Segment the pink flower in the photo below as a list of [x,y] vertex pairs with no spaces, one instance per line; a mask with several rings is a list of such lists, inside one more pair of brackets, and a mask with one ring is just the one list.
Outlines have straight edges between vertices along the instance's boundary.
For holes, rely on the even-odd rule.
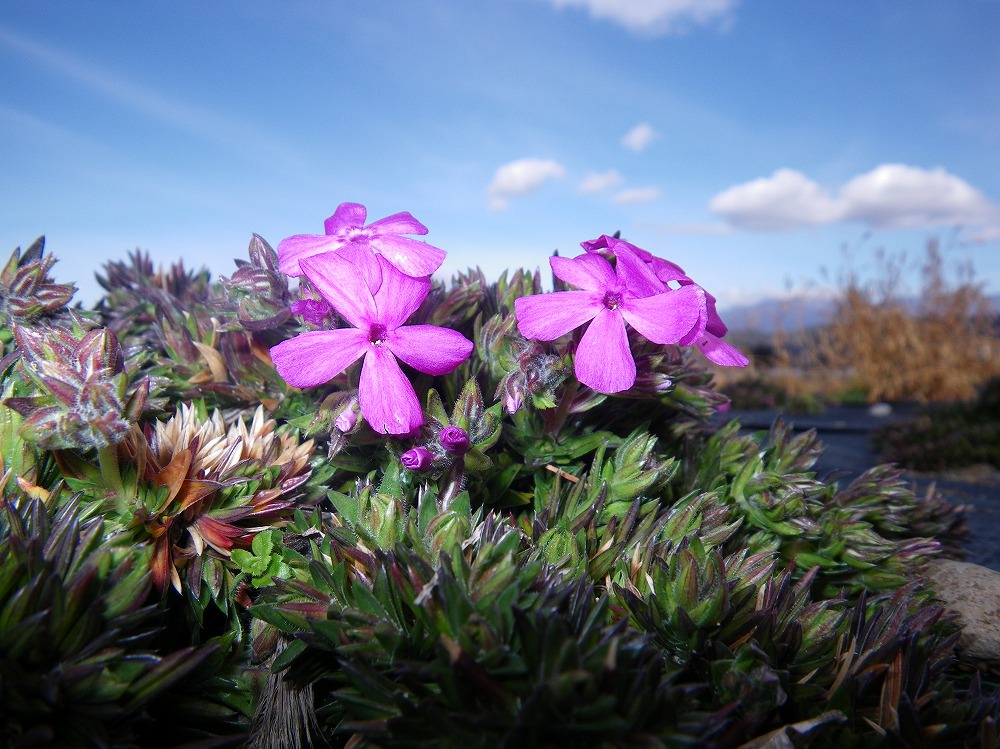
[[430,325],[403,325],[429,294],[430,279],[418,279],[399,273],[383,256],[376,256],[383,283],[374,295],[353,263],[339,253],[329,253],[316,257],[304,257],[299,261],[302,271],[327,302],[353,327],[305,332],[272,348],[271,357],[280,375],[291,385],[302,388],[326,383],[363,356],[358,395],[361,414],[376,432],[405,435],[423,425],[423,414],[414,389],[397,362],[397,358],[419,371],[433,375],[442,375],[452,371],[470,355],[474,344],[457,331]]
[[694,284],[677,290],[667,290],[638,256],[627,248],[618,246],[615,266],[599,254],[587,253],[571,259],[556,257],[549,258],[553,273],[562,280],[581,289],[523,297],[515,299],[515,312],[519,330],[528,339],[553,340],[589,322],[576,350],[575,369],[578,381],[599,392],[614,393],[629,389],[636,379],[636,366],[629,347],[626,323],[652,342],[663,344],[679,342],[697,324],[704,301],[704,291]]
[[380,253],[392,267],[406,275],[416,277],[429,276],[440,267],[446,255],[444,251],[421,241],[402,236],[406,234],[424,235],[429,230],[408,212],[400,212],[366,225],[366,207],[356,203],[342,203],[324,223],[325,235],[295,235],[282,240],[278,245],[279,269],[288,276],[302,276],[304,271],[299,261],[319,254],[337,251],[346,256],[361,269],[373,293],[378,290],[381,280],[381,271],[373,253]]
[[[701,305],[698,323],[678,343],[682,345],[696,345],[708,359],[717,365],[744,367],[750,362],[739,350],[722,340],[727,332],[727,328],[716,310],[716,298],[706,291]],[[627,251],[632,252],[644,262],[658,279],[665,284],[675,282],[682,287],[696,284],[678,265],[658,257],[643,249],[617,238],[604,235],[600,237],[580,244],[587,252],[598,253],[606,251],[617,256]]]

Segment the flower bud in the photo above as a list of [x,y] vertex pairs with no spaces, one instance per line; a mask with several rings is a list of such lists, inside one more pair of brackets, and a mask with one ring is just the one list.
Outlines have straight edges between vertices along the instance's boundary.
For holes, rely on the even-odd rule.
[[338,415],[335,421],[335,428],[342,433],[346,433],[351,431],[357,423],[358,417],[357,413],[350,409],[345,409],[342,413]]
[[307,322],[316,325],[321,325],[332,310],[329,305],[322,299],[301,299],[294,301],[291,305],[291,310],[294,314],[299,315]]
[[410,449],[402,454],[400,458],[403,467],[412,471],[423,471],[428,469],[433,461],[433,455],[427,448],[420,446]]
[[359,418],[359,405],[357,396],[356,394],[349,397],[335,420],[334,425],[336,430],[342,433],[347,433],[352,431],[355,427]]
[[440,433],[439,438],[439,442],[446,451],[453,455],[463,455],[469,450],[471,446],[468,434],[465,430],[455,426],[446,426]]

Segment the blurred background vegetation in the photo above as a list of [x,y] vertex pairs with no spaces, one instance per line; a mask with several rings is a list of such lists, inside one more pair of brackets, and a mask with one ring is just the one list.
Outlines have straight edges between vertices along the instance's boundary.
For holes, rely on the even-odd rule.
[[921,471],[985,463],[1000,468],[1000,322],[996,299],[987,296],[971,265],[947,267],[938,240],[928,241],[917,269],[920,284],[915,294],[909,282],[914,269],[903,254],[874,253],[874,280],[865,281],[854,268],[845,272],[837,285],[826,322],[806,325],[789,302],[766,332],[749,328],[733,333],[733,340],[751,355],[751,365],[745,370],[719,371],[719,386],[737,409],[777,409],[792,413],[821,413],[834,406],[884,403],[913,406],[913,420],[889,426],[874,435],[884,458]]

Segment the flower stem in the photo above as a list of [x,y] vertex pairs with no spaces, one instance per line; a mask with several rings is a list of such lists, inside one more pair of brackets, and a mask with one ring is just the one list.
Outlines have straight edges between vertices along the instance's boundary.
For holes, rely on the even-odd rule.
[[464,488],[465,483],[464,460],[460,457],[454,464],[447,474],[444,485],[438,496],[437,503],[438,511],[443,512],[449,509],[453,501]]

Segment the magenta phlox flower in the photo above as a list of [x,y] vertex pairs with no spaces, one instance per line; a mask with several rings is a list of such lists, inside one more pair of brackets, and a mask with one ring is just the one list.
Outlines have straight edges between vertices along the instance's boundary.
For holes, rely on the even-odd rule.
[[588,253],[573,258],[551,257],[550,264],[556,277],[579,289],[522,297],[515,300],[515,312],[519,330],[528,339],[553,340],[587,324],[576,351],[575,370],[578,381],[597,391],[609,394],[629,389],[635,381],[636,367],[629,345],[626,323],[654,343],[666,344],[679,342],[698,323],[704,303],[704,291],[694,284],[671,291],[653,276],[646,264],[626,247],[615,247],[615,267],[602,254]]
[[[708,359],[717,365],[742,367],[748,365],[748,358],[737,349],[721,339],[729,331],[716,310],[716,297],[705,291],[703,304],[700,309],[698,323],[678,343],[682,345],[696,345]],[[669,286],[672,282],[682,288],[697,284],[677,265],[623,240],[604,235],[580,244],[587,252],[612,254],[617,258],[631,254],[640,258],[660,281]]]
[[669,261],[654,255],[646,250],[623,240],[606,235],[602,235],[596,239],[582,242],[581,247],[588,252],[603,254],[605,252],[612,254],[617,257],[626,250],[639,257],[659,280],[665,284],[675,281],[681,284],[693,283],[681,267]]
[[420,372],[439,376],[452,371],[470,355],[474,344],[457,331],[430,325],[403,325],[420,306],[431,289],[430,279],[410,277],[399,272],[381,255],[377,256],[383,283],[374,295],[357,268],[345,257],[336,252],[301,258],[300,267],[317,291],[352,327],[330,330],[306,331],[271,348],[271,357],[280,375],[292,386],[304,388],[322,384],[337,376],[357,360],[363,358],[358,397],[361,415],[376,432],[397,435],[409,433],[423,425],[423,412],[413,387],[399,366],[397,358]]
[[408,212],[403,211],[365,225],[367,213],[365,206],[355,203],[342,203],[324,223],[325,235],[296,235],[282,240],[278,245],[279,269],[289,276],[301,276],[304,272],[300,265],[302,259],[329,252],[338,251],[345,255],[361,269],[373,293],[378,290],[381,280],[380,265],[374,260],[374,254],[379,253],[396,269],[406,275],[414,277],[430,276],[442,265],[446,252],[422,241],[403,236],[408,234],[425,235],[429,230]]

